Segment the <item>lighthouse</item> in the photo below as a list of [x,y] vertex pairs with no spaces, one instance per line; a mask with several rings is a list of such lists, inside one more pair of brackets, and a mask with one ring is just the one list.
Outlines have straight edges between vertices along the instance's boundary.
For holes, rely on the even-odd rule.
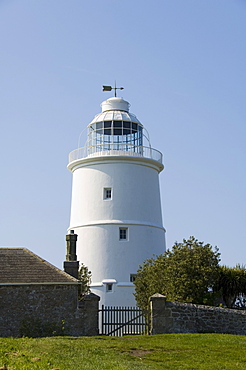
[[162,153],[151,146],[148,133],[142,124],[135,115],[129,112],[130,104],[122,98],[114,96],[101,103],[102,112],[96,115],[87,128],[87,139],[84,147],[76,149],[69,154],[69,161],[68,168],[72,173],[73,178],[72,183],[71,216],[69,230],[73,230],[78,235],[77,248],[78,260],[86,265],[92,274],[91,291],[100,296],[100,304],[111,306],[135,306],[134,289],[134,281],[139,266],[147,258],[163,253],[165,249],[165,230],[163,226],[159,182],[159,174],[163,169]]

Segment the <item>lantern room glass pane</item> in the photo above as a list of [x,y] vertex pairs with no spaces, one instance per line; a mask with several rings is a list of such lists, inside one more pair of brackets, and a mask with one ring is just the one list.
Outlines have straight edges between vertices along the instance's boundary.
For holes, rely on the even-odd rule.
[[137,124],[132,122],[132,132],[137,132],[138,125]]
[[104,123],[104,128],[108,128],[112,126],[112,121],[106,121],[102,122]]
[[129,121],[113,120],[111,121],[103,121],[94,123],[89,126],[88,135],[88,143],[91,148],[91,152],[95,152],[108,150],[112,150],[131,151],[137,153],[142,154],[143,133],[143,129],[141,125],[137,123]]
[[113,127],[122,127],[122,121],[113,121]]
[[131,133],[131,122],[129,122],[123,121],[123,135],[130,135]]

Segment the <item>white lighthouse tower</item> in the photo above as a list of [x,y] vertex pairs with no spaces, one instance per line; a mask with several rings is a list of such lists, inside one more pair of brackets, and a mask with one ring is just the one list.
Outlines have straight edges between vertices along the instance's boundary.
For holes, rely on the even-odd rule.
[[133,282],[139,265],[146,259],[165,251],[165,230],[162,224],[162,217],[159,184],[159,173],[163,170],[162,153],[151,147],[148,134],[135,115],[129,112],[129,103],[121,98],[113,96],[101,104],[102,112],[97,115],[88,126],[87,144],[83,147],[70,152],[68,168],[73,174],[71,213],[69,230],[73,230],[78,236],[77,253],[78,259],[86,265],[92,273],[92,281],[91,288],[92,292],[100,296],[100,303],[105,305],[124,306],[135,306]]

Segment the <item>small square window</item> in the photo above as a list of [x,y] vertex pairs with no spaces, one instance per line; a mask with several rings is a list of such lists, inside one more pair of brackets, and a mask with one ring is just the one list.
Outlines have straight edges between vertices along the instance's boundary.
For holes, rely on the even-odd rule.
[[134,282],[137,276],[137,274],[130,274],[130,282]]
[[106,285],[106,291],[108,292],[112,292],[113,288],[113,284],[111,283],[107,284]]
[[112,189],[110,188],[104,188],[104,199],[112,199]]
[[125,240],[125,242],[128,238],[128,228],[119,228],[119,240]]

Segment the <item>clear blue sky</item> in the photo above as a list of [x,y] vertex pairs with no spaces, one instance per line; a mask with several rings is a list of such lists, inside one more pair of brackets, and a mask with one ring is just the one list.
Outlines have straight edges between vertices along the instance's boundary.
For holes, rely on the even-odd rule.
[[246,0],[156,0],[152,1],[126,0],[41,0],[0,0],[0,120],[1,124],[0,147],[1,156],[0,231],[2,246],[24,246],[61,268],[65,257],[65,236],[70,217],[71,173],[66,169],[68,153],[76,148],[80,133],[100,110],[100,103],[112,95],[101,91],[101,85],[117,83],[126,88],[119,94],[131,103],[131,110],[149,131],[153,147],[163,152],[165,169],[160,176],[164,225],[167,230],[167,245],[170,249],[174,242],[193,235],[199,240],[219,247],[223,264],[233,266],[237,263],[246,264],[246,176],[245,172],[246,154],[246,114],[245,110],[246,68]]

